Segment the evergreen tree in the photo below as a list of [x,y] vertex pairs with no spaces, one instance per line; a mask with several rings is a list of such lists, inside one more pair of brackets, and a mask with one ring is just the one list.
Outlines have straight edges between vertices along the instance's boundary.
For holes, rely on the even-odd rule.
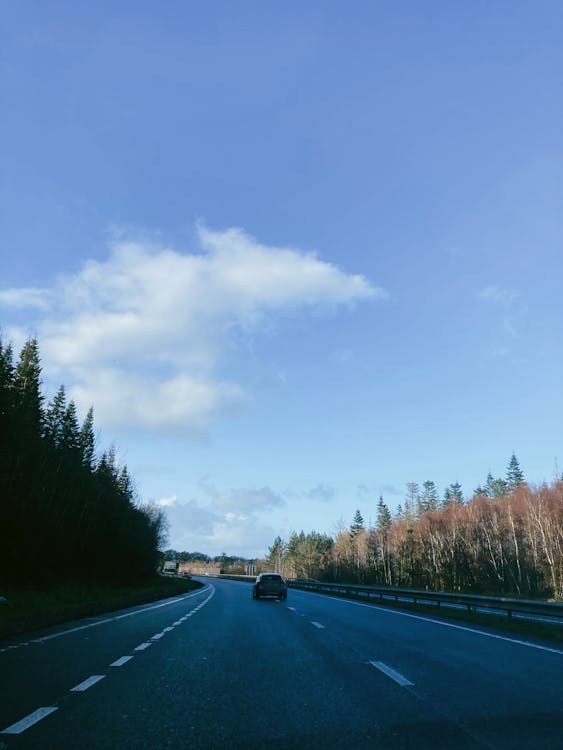
[[22,350],[14,374],[15,409],[21,439],[25,441],[33,438],[39,439],[42,433],[43,419],[42,405],[43,399],[40,388],[41,384],[40,378],[41,370],[37,340],[29,338]]
[[438,497],[436,487],[434,481],[426,480],[422,486],[422,492],[420,495],[418,505],[418,515],[420,516],[429,511],[437,510],[438,504]]
[[280,536],[277,536],[268,551],[267,561],[274,571],[283,574],[285,569],[285,560],[287,552],[287,546]]
[[135,500],[136,492],[133,481],[125,465],[121,470],[118,477],[117,484],[119,490],[128,504],[133,505]]
[[499,478],[495,479],[489,471],[487,476],[485,488],[487,492],[487,497],[494,499],[499,499],[505,496],[508,490],[507,484],[504,479]]
[[60,447],[62,443],[63,427],[67,405],[66,404],[66,394],[64,385],[61,385],[45,411],[44,424],[44,435],[52,444],[56,448]]
[[490,470],[487,475],[484,488],[485,492],[483,493],[489,498],[493,498],[493,494],[494,484],[495,480]]
[[520,467],[518,460],[513,452],[511,456],[507,470],[506,479],[506,484],[509,491],[513,491],[525,482],[524,475]]
[[77,456],[80,450],[80,430],[77,417],[76,407],[73,401],[70,401],[65,411],[62,424],[61,447],[68,455]]
[[364,520],[359,509],[355,513],[352,523],[350,527],[350,536],[352,540],[354,539],[361,530],[364,530]]
[[15,369],[13,363],[13,351],[11,345],[4,346],[0,337],[0,424],[3,428],[7,426],[12,414],[14,405],[14,379]]
[[381,495],[377,506],[377,530],[385,530],[389,528],[392,523],[392,519],[390,511],[388,507],[384,502]]
[[85,469],[91,472],[94,470],[95,460],[95,439],[93,425],[93,409],[91,406],[80,430],[79,442],[82,458],[82,463]]
[[450,500],[463,505],[464,499],[462,489],[460,484],[456,480],[456,482],[450,484]]
[[126,467],[119,469],[113,448],[103,455],[96,466],[92,408],[80,429],[74,402],[66,403],[65,388],[61,386],[44,413],[40,379],[41,369],[36,339],[27,341],[14,368],[11,346],[5,346],[0,338],[0,548],[0,581],[13,583],[63,581],[77,578],[81,580],[152,575],[156,568],[159,544],[164,543],[166,535],[166,519],[161,508],[136,505],[134,483]]

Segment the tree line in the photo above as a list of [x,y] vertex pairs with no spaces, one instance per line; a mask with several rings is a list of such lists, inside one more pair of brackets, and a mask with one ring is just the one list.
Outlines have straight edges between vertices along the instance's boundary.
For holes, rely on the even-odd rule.
[[348,528],[342,528],[334,535],[301,532],[292,534],[287,542],[278,536],[268,550],[268,561],[271,567],[287,576],[394,586],[481,593],[563,598],[563,478],[533,489],[526,483],[517,458],[512,454],[505,479],[494,479],[490,473],[485,483],[477,488],[467,503],[458,482],[452,483],[440,499],[433,482],[408,483],[404,504],[393,515],[381,496],[375,508],[375,521],[366,527],[361,511],[357,510]]
[[167,549],[162,554],[164,559],[172,561],[183,562],[220,563],[221,567],[227,569],[242,563],[243,565],[250,561],[246,558],[237,556],[229,556],[224,552],[220,555],[212,557],[204,553],[198,552],[178,551],[174,549]]
[[33,338],[26,342],[15,364],[12,347],[0,339],[0,577],[4,583],[37,585],[72,580],[132,579],[149,576],[155,572],[159,555],[158,549],[165,533],[165,520],[160,509],[138,503],[133,480],[126,467],[119,465],[113,448],[97,454],[92,407],[83,422],[79,422],[75,403],[68,399],[63,385],[47,405],[41,387],[41,365],[37,340]]

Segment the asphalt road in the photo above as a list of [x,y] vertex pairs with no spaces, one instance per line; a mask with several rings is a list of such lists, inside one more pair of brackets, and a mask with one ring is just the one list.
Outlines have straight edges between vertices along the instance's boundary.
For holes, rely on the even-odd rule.
[[249,583],[205,578],[206,586],[193,594],[81,621],[0,644],[0,749],[133,748],[209,748],[248,749],[316,748],[447,749],[486,748],[541,750],[563,750],[563,650],[536,642],[523,642],[479,629],[431,618],[290,589],[286,603],[270,600],[252,601]]

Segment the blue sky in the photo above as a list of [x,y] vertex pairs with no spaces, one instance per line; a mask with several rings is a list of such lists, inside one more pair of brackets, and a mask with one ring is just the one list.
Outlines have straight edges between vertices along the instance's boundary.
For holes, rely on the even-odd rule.
[[380,493],[392,509],[405,498],[405,482],[433,479],[440,489],[457,479],[468,496],[489,472],[502,476],[513,450],[531,483],[553,480],[556,457],[563,468],[562,417],[563,133],[563,10],[559,2],[394,3],[150,2],[23,2],[6,2],[0,40],[2,170],[0,176],[0,325],[18,347],[28,334],[39,336],[47,391],[65,382],[83,414],[93,402],[101,447],[114,443],[136,478],[140,495],[167,508],[171,547],[220,554],[263,555],[274,536],[303,528],[331,532],[358,509],[372,519]]

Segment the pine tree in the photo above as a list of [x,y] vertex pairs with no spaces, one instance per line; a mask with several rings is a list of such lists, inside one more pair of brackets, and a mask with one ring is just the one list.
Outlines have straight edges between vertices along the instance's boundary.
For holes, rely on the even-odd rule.
[[487,492],[487,497],[494,499],[499,499],[505,496],[508,490],[507,484],[504,479],[499,478],[495,479],[489,471],[487,476],[485,488]]
[[377,530],[385,530],[389,528],[392,523],[392,519],[390,511],[388,507],[384,502],[381,495],[377,506]]
[[118,477],[117,484],[120,492],[127,503],[133,505],[136,494],[135,486],[126,466],[124,466],[121,470]]
[[91,406],[87,414],[80,431],[79,440],[80,448],[82,456],[82,463],[84,467],[91,472],[94,470],[95,460],[95,439],[93,427],[93,409]]
[[27,341],[22,350],[14,374],[15,409],[20,436],[24,441],[33,438],[38,438],[42,435],[43,417],[42,407],[43,397],[40,389],[41,383],[40,378],[41,370],[37,340],[33,338]]
[[44,436],[57,448],[62,444],[63,426],[67,406],[66,403],[66,394],[64,385],[61,385],[45,411],[44,424]]
[[267,559],[269,564],[275,572],[280,572],[283,576],[285,569],[285,561],[287,553],[287,546],[280,536],[277,536],[268,551]]
[[518,460],[513,452],[508,465],[506,477],[506,484],[509,491],[513,491],[525,482],[524,475],[520,467]]
[[352,523],[350,527],[350,536],[352,540],[354,539],[361,530],[364,530],[364,520],[359,509],[355,513]]
[[70,455],[77,455],[80,450],[80,430],[77,417],[76,407],[73,401],[70,401],[65,411],[63,419],[61,439],[61,447]]
[[436,487],[434,481],[427,480],[422,484],[423,489],[419,499],[418,508],[418,516],[422,515],[426,512],[436,510],[438,506],[438,500]]
[[12,414],[14,403],[14,377],[15,369],[13,363],[13,351],[11,345],[4,346],[0,337],[0,425],[5,427]]
[[450,484],[450,500],[451,500],[460,504],[463,504],[464,500],[462,489],[460,484],[456,480],[456,482]]

